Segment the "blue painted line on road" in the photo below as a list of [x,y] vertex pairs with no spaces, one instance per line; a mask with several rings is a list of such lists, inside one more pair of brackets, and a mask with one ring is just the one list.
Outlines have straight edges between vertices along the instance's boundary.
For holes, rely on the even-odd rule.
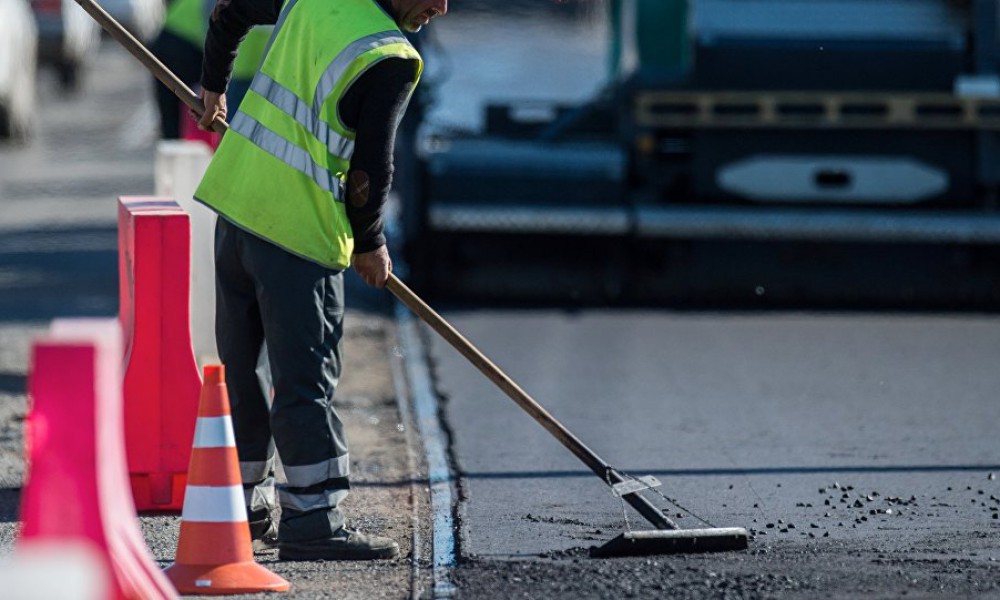
[[433,552],[433,598],[448,598],[455,594],[455,586],[451,579],[451,571],[456,563],[455,522],[453,512],[453,475],[448,457],[447,438],[439,419],[437,398],[432,386],[430,372],[425,358],[424,349],[418,335],[416,322],[406,307],[396,302],[396,317],[398,334],[411,396],[415,420],[422,439],[427,463],[430,486],[433,529],[432,540]]
[[[421,586],[420,568],[423,558],[423,538],[420,524],[419,503],[417,499],[422,482],[418,482],[417,475],[419,468],[416,463],[415,421],[412,414],[410,395],[403,364],[402,352],[399,346],[395,346],[389,359],[397,406],[401,421],[404,425],[404,436],[407,447],[407,468],[410,475],[411,536],[410,575],[410,600],[417,600],[423,596]],[[398,344],[398,333],[395,340]]]

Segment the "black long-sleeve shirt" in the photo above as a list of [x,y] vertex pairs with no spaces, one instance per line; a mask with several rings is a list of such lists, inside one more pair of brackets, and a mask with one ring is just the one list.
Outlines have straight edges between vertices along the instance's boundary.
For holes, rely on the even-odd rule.
[[[355,238],[355,253],[370,252],[385,244],[383,216],[392,181],[395,133],[416,80],[416,61],[392,58],[379,62],[352,84],[340,102],[339,111],[344,124],[356,132],[356,139],[348,176],[348,194],[345,205]],[[219,0],[210,20],[205,46],[201,85],[207,90],[222,93],[227,88],[239,44],[253,25],[275,24],[279,15],[283,0]],[[373,0],[389,13],[387,0]]]

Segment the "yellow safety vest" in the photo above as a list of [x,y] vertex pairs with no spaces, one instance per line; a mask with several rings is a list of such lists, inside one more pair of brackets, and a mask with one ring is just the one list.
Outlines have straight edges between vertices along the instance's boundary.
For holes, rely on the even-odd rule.
[[[216,6],[216,0],[175,0],[168,7],[163,26],[165,30],[169,31],[200,49],[204,46],[210,16]],[[244,40],[240,43],[239,50],[233,69],[233,77],[241,79],[249,79],[253,77],[263,58],[272,30],[271,26],[257,26],[252,28]]]
[[233,69],[233,78],[237,79],[248,80],[254,77],[263,59],[272,31],[271,26],[258,26],[251,29],[240,45]]
[[163,28],[187,41],[198,48],[203,48],[208,24],[208,19],[215,6],[215,0],[175,0],[167,7]]
[[295,254],[330,268],[347,269],[355,242],[345,210],[346,178],[357,135],[340,120],[338,104],[355,80],[376,63],[393,57],[417,61],[418,77],[423,65],[419,55],[389,16],[372,0],[285,0],[267,54],[195,194],[195,198],[240,227]]

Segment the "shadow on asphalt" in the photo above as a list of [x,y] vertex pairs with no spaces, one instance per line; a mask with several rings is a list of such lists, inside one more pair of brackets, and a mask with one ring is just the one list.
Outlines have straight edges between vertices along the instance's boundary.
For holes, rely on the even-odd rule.
[[17,522],[19,519],[21,488],[0,488],[0,523],[10,523]]
[[[118,311],[118,241],[116,227],[17,230],[0,235],[0,272],[4,275],[3,292],[0,296],[0,322],[45,321],[59,317],[115,316]],[[386,314],[391,308],[391,295],[388,291],[372,288],[364,284],[353,269],[348,269],[345,278],[348,309]],[[0,389],[5,388],[8,382],[0,378]]]
[[[717,469],[676,469],[672,470],[629,468],[626,472],[668,477],[759,475],[848,473],[907,473],[1000,471],[1000,464],[979,464],[975,465],[895,465],[873,466],[822,466],[800,467],[762,467],[741,469],[737,468]],[[462,473],[462,477],[469,479],[494,480],[513,479],[536,479],[594,477],[594,472],[579,470],[575,471],[536,471],[480,472]]]
[[111,316],[117,313],[118,298],[117,275],[117,231],[115,227],[21,230],[5,233],[0,238],[0,271],[5,275],[3,294],[0,294],[0,322],[43,321],[58,317]]
[[19,394],[25,393],[26,387],[26,378],[24,375],[5,372],[0,372],[0,393]]

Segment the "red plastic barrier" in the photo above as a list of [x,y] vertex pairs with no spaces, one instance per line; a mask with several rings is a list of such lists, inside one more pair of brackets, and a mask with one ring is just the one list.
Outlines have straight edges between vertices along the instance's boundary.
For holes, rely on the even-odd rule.
[[[54,321],[50,334],[34,342],[29,386],[31,405],[28,422],[32,435],[31,451],[27,461],[29,468],[21,498],[21,518],[23,525],[14,553],[14,560],[45,548],[49,554],[64,548],[68,557],[86,552],[100,571],[99,579],[109,598],[144,600],[177,598],[175,590],[154,564],[139,529],[126,478],[126,462],[122,437],[121,358],[120,328],[115,320],[81,320]],[[55,571],[50,577],[60,578],[63,571]]]
[[138,511],[180,511],[182,507],[201,382],[193,352],[190,331],[190,258],[191,237],[189,217],[173,200],[153,197],[122,197],[119,202],[119,243],[120,317],[126,347],[124,389],[125,443],[133,494]]

